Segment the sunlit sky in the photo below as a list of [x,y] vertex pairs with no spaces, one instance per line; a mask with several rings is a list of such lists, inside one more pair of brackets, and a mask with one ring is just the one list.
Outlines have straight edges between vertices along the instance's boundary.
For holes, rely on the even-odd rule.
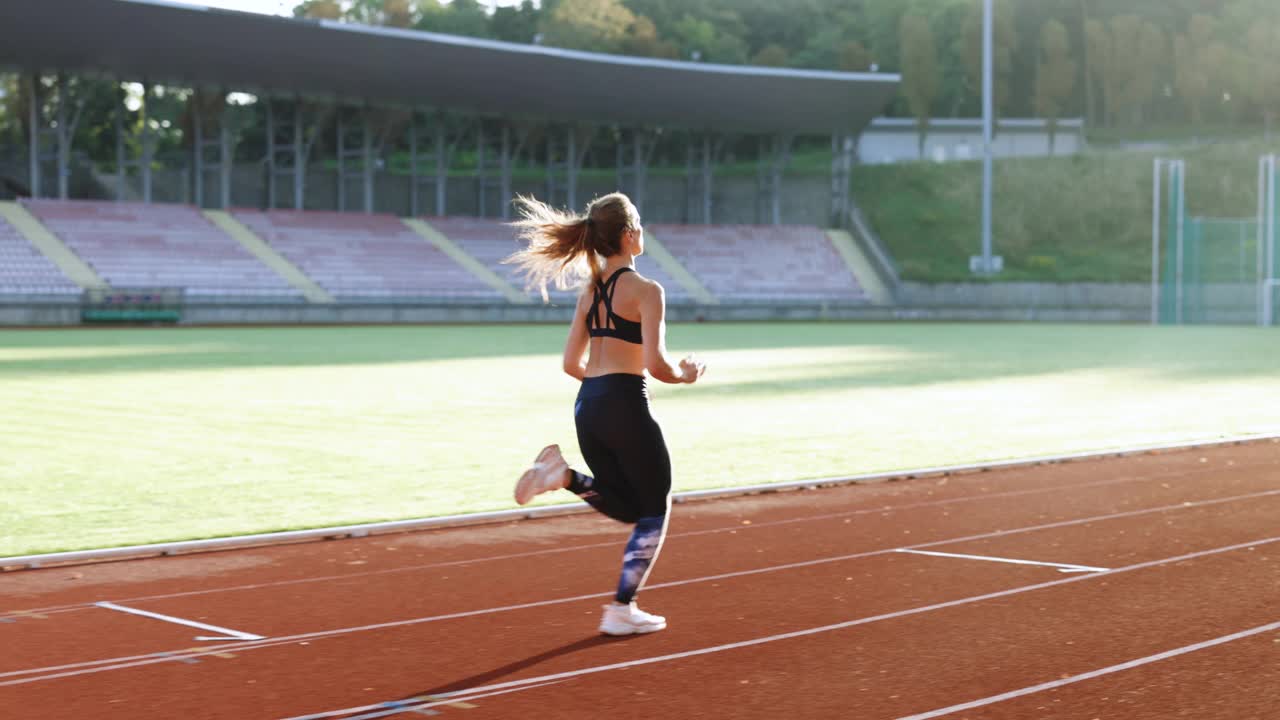
[[[168,0],[179,4],[196,5],[264,14],[291,15],[294,7],[298,4],[298,0]],[[489,5],[491,7],[518,4],[519,0],[481,0],[481,4]]]

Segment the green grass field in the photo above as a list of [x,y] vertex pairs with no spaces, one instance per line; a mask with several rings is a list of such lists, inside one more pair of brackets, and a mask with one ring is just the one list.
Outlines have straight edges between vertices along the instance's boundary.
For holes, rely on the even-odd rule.
[[[555,326],[57,330],[0,332],[0,556],[507,508],[512,482],[542,444],[559,441],[577,459],[571,412],[575,382],[558,371],[563,328]],[[680,325],[670,328],[672,352],[698,350],[711,365],[704,382],[694,387],[654,386],[654,405],[673,453],[678,491],[1280,430],[1280,333],[1252,328],[1157,328],[1126,326],[831,324]]]

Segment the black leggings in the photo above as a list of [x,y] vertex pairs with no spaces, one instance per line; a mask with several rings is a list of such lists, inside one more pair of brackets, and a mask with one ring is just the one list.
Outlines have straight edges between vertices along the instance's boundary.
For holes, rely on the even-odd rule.
[[574,471],[569,489],[602,513],[618,521],[636,525],[626,547],[615,601],[629,604],[646,579],[664,540],[672,485],[670,459],[660,428],[650,413],[645,377],[627,374],[612,374],[583,380],[575,406],[575,417],[579,447],[595,477]]
[[579,447],[594,477],[575,472],[569,489],[607,516],[625,523],[636,523],[638,519],[666,515],[672,482],[670,459],[660,428],[650,413],[646,382],[643,376],[627,374],[611,374],[583,380],[575,405],[575,420]]

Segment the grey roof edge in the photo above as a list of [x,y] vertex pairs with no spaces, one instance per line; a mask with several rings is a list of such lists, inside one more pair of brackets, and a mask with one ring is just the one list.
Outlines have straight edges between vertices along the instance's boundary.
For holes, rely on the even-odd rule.
[[[894,73],[866,73],[693,62],[581,51],[549,46],[515,43],[413,30],[370,26],[356,23],[322,20],[318,23],[326,29],[414,40],[431,41],[464,47],[548,56],[562,59],[630,66],[695,72],[803,79],[815,79],[854,82],[872,82],[899,83],[902,75]],[[131,2],[150,2],[154,0],[127,0]]]
[[692,62],[590,52],[556,47],[517,43],[407,29],[373,26],[357,23],[319,19],[303,19],[284,16],[261,14],[160,0],[117,0],[126,3],[200,12],[223,13],[254,17],[266,22],[306,23],[334,31],[433,42],[471,48],[540,55],[578,61],[675,70],[769,77],[790,77],[798,79],[819,79],[839,81],[899,83],[902,77],[896,73],[851,72]]

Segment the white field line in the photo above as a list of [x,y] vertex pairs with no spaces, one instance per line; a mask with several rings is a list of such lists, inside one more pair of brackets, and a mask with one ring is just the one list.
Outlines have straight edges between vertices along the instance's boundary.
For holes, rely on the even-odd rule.
[[[214,646],[205,651],[192,652],[185,650],[119,657],[0,673],[0,678],[56,673],[37,677],[0,682],[0,687],[57,678],[173,661],[210,654],[233,648],[238,652],[260,649],[302,641],[488,614],[576,602],[611,596],[611,591],[482,609],[277,637],[267,640],[234,645]],[[1280,495],[1279,489],[1259,493],[1110,514],[991,532],[907,546],[913,549],[1006,536],[1143,515]],[[891,554],[903,548],[889,548],[851,554],[653,584],[645,588],[652,590],[820,565]]]
[[928,551],[900,548],[896,552],[948,558],[966,559],[1011,564],[1041,566],[1057,568],[1061,572],[1106,572],[1108,568],[1095,567],[1078,565],[1005,558],[986,556]]
[[367,720],[407,712],[417,712],[441,706],[451,706],[477,699],[507,694],[556,684],[560,681],[554,681],[524,687],[472,695],[442,699],[440,695],[423,696],[406,700],[385,702],[337,711],[292,717],[284,720],[322,720],[339,716],[371,711],[382,711],[348,717],[342,720]]
[[180,625],[221,633],[219,637],[198,636],[194,639],[201,641],[226,641],[230,640],[251,641],[269,639],[264,636],[238,631],[144,610],[137,609],[115,604],[110,602],[96,602],[94,606],[106,609],[164,621]]
[[923,713],[902,717],[897,720],[927,720],[981,707],[1040,692],[1127,670],[1265,633],[1280,630],[1280,622],[1274,622],[1235,633],[1122,663],[992,696]]
[[711,654],[802,637],[812,636],[863,625],[965,605],[1098,578],[1196,559],[1217,554],[1231,552],[1280,542],[1280,536],[1136,564],[1100,573],[1081,575],[969,597],[822,626],[681,652],[591,667],[477,687],[438,695],[442,698],[475,694],[569,679],[581,676]]
[[[592,512],[586,505],[560,504],[534,508],[332,527],[211,539],[12,557],[0,557],[0,569],[11,567],[36,568],[48,563],[89,563],[110,559],[142,557],[208,551],[342,537],[362,537],[374,534],[416,531]],[[943,466],[696,491],[679,492],[673,495],[674,502],[745,495],[793,489],[827,487],[902,479],[910,479],[1124,457],[1147,453],[1218,448],[1269,441],[1280,442],[1280,434],[1263,434],[1230,437],[1213,441],[1171,443],[1046,456],[1037,456],[962,465]]]
[[[886,513],[991,500],[1111,486],[1123,484],[1183,478],[1200,474],[1221,472],[1221,468],[1203,469],[1192,470],[1052,487],[1009,491],[892,506],[892,505],[829,513],[711,529],[670,533],[667,538],[689,537],[746,531],[792,524]],[[198,596],[202,595],[351,579],[497,561],[516,559],[617,546],[617,540],[555,548],[377,570],[357,571],[339,575],[328,575],[178,592],[116,599],[122,603]],[[32,613],[49,615],[83,610],[93,607],[89,602],[0,613],[0,621]]]

